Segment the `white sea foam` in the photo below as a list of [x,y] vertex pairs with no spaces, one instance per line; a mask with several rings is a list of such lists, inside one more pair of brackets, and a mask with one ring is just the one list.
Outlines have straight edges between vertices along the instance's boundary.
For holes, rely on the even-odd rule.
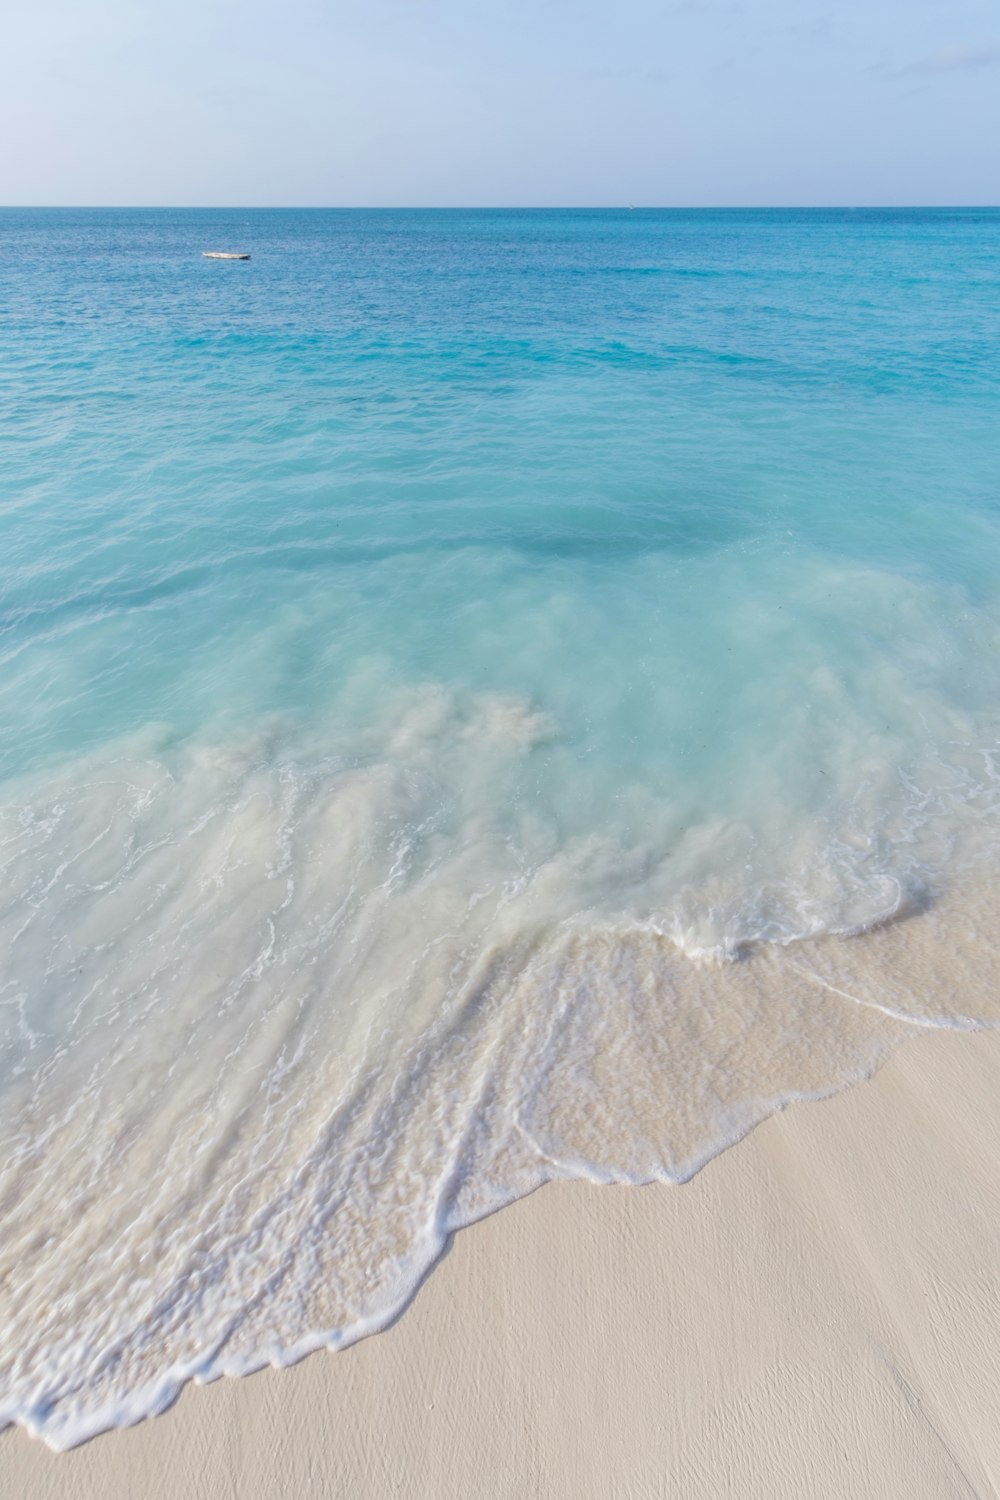
[[382,1325],[404,1304],[452,1230],[556,1174],[617,1181],[682,1180],[782,1101],[820,1095],[865,1072],[910,1026],[991,1024],[996,1010],[963,929],[982,907],[982,831],[996,788],[968,748],[915,758],[902,792],[845,778],[833,811],[783,824],[775,841],[735,819],[679,828],[668,800],[634,788],[621,811],[573,827],[530,789],[559,763],[560,725],[526,700],[430,685],[390,693],[380,716],[338,737],[276,719],[249,737],[175,747],[156,731],[15,785],[0,822],[3,1090],[0,1412],[61,1448],[164,1407],[184,1382],[291,1360],[317,1345],[341,1346]]

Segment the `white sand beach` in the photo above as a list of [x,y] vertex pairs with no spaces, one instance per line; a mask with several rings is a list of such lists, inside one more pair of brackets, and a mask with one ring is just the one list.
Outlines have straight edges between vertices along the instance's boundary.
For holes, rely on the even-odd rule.
[[198,1500],[225,1495],[250,1500],[309,1495],[450,1497],[767,1497],[897,1497],[916,1500],[995,1495],[1000,1485],[1000,1034],[936,1033],[906,1042],[874,1078],[824,1102],[793,1105],[711,1163],[685,1187],[613,1188],[554,1183],[458,1235],[407,1311],[390,1329],[342,1353],[313,1355],[294,1368],[187,1389],[167,1414],[58,1455],[14,1429],[0,1437],[0,1494],[50,1500]]

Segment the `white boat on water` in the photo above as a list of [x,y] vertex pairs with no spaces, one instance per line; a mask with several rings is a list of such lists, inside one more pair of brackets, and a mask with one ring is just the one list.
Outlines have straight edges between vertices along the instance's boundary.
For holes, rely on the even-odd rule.
[[220,260],[236,260],[247,261],[251,258],[250,253],[245,252],[204,251],[201,255],[205,258]]

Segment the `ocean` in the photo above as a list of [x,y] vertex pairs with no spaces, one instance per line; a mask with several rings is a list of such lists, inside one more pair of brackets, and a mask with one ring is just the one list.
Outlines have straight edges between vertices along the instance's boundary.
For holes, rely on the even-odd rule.
[[[0,1422],[20,1422],[58,1449],[165,1408],[185,1383],[287,1362],[380,1329],[403,1308],[455,1229],[554,1178],[679,1183],[775,1109],[866,1077],[895,1043],[925,1027],[995,1025],[1000,843],[1000,211],[224,211],[3,210],[0,219]],[[250,251],[249,263],[203,260],[208,248]]]

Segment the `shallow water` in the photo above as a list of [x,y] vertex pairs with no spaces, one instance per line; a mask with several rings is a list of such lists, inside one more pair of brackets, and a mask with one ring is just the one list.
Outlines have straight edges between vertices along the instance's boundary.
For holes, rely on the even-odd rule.
[[[61,1446],[163,1407],[183,1383],[352,1341],[398,1311],[452,1229],[554,1175],[681,1180],[774,1107],[860,1078],[913,1025],[992,1025],[1000,722],[1000,213],[390,213],[0,212],[0,1139],[0,1412]],[[249,264],[202,261],[215,245],[252,251]]]

